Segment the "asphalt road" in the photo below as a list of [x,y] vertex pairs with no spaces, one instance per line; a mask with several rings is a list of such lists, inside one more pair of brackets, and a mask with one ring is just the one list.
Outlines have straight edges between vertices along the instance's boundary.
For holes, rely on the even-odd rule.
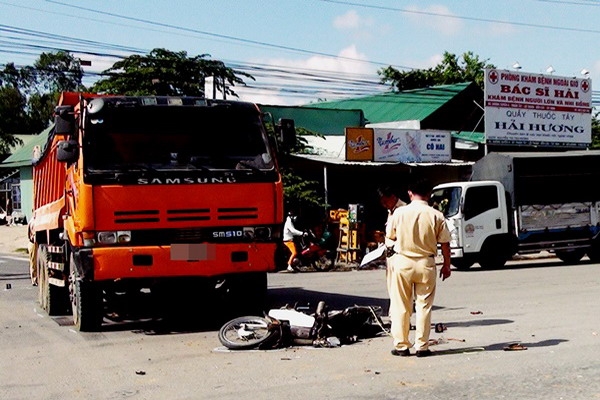
[[[432,338],[442,342],[431,347],[437,355],[427,358],[390,356],[391,339],[382,335],[339,348],[323,349],[299,347],[267,351],[226,351],[220,346],[214,326],[156,331],[148,321],[124,322],[107,325],[101,333],[80,333],[73,330],[67,318],[51,318],[41,313],[37,304],[37,288],[30,286],[25,258],[0,254],[0,399],[13,399],[365,399],[600,399],[600,320],[597,309],[600,292],[600,266],[584,261],[580,265],[567,266],[554,259],[511,263],[501,271],[455,271],[447,281],[439,283],[433,323],[444,323],[448,329],[441,334],[432,332]],[[296,274],[278,273],[269,275],[269,299],[273,306],[296,302],[315,304],[325,299],[334,309],[356,304],[387,305],[383,270]],[[522,343],[528,350],[506,352],[503,348],[514,342]],[[196,304],[195,310],[210,305]]]

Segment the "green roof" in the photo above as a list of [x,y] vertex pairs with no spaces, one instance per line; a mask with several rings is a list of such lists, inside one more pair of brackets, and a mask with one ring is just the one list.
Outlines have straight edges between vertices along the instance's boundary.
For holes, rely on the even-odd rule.
[[293,119],[296,127],[300,127],[325,135],[345,135],[345,127],[357,127],[364,126],[364,116],[362,110],[350,109],[333,109],[313,108],[309,106],[301,106],[303,107],[292,106],[260,105],[261,111],[271,113],[275,122],[282,118]]
[[27,166],[32,166],[32,161],[33,151],[36,146],[39,146],[41,150],[43,150],[47,142],[49,134],[54,126],[51,126],[41,133],[35,136],[12,154],[1,163],[0,164],[0,168],[13,168]]
[[389,92],[377,95],[336,101],[313,103],[307,106],[316,108],[339,109],[362,109],[368,123],[376,123],[397,121],[416,120],[422,121],[469,87],[472,83],[461,83],[450,85],[444,85],[400,92]]
[[485,143],[485,134],[482,132],[468,132],[464,131],[466,132],[453,132],[452,135],[453,138],[482,144]]

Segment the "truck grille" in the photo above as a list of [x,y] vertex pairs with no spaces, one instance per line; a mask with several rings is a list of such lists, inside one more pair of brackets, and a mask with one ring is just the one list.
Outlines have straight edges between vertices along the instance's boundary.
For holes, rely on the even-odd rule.
[[144,222],[153,223],[160,222],[158,210],[135,210],[131,211],[115,211],[114,214],[116,224],[131,223],[137,223]]
[[187,209],[168,209],[162,215],[160,210],[140,210],[114,211],[114,220],[115,224],[145,223],[174,222],[217,221],[227,221],[234,222],[238,220],[258,219],[259,211],[258,207],[239,207],[235,208],[219,208],[212,210],[209,208]]

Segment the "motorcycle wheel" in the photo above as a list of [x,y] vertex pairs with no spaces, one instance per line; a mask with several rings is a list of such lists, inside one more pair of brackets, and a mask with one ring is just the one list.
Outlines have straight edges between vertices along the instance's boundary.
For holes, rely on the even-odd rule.
[[279,329],[273,327],[271,323],[268,319],[256,316],[243,316],[231,320],[223,325],[220,329],[218,335],[220,342],[226,347],[233,350],[253,349],[267,342],[271,339],[275,339]]
[[314,270],[314,266],[310,265],[305,265],[300,259],[296,258],[291,262],[291,267],[297,272],[306,272]]
[[331,252],[327,252],[321,256],[316,260],[315,259],[314,266],[315,270],[323,272],[328,271],[334,267],[335,259],[335,253]]

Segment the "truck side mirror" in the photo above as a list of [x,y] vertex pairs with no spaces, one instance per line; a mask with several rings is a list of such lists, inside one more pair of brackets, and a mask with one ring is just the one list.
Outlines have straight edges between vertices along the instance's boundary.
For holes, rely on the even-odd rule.
[[59,141],[57,145],[57,160],[60,162],[72,163],[78,160],[79,154],[79,143],[74,140],[70,140],[66,141]]
[[279,124],[280,141],[285,149],[289,150],[293,149],[296,145],[296,133],[294,121],[293,119],[288,119],[280,118],[278,126]]
[[75,125],[74,120],[74,110],[72,106],[59,106],[55,108],[54,130],[56,134],[71,134],[74,130]]

